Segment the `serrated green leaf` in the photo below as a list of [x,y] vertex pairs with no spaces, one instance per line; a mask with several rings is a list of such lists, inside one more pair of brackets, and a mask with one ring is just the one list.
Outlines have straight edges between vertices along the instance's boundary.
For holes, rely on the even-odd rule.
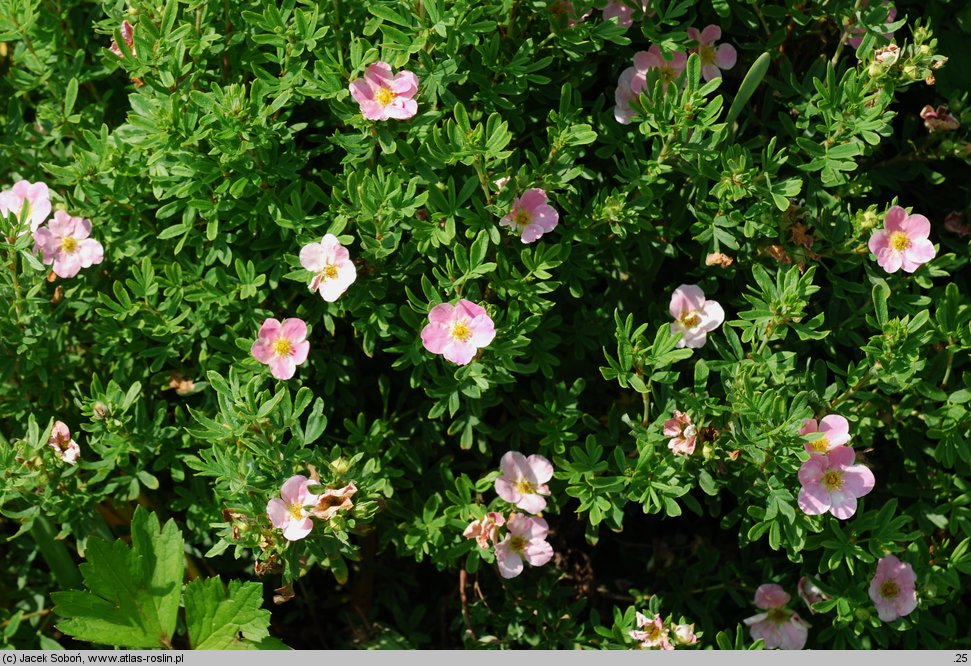
[[260,649],[260,642],[269,637],[268,627],[270,619],[270,612],[262,609],[262,585],[254,582],[230,581],[227,590],[218,578],[192,580],[185,588],[186,622],[192,649],[200,650]]
[[116,645],[131,648],[170,647],[178,612],[184,566],[182,534],[171,519],[160,529],[158,517],[138,506],[132,519],[131,548],[120,539],[110,544],[99,539],[90,539],[88,546],[88,561],[80,566],[87,591],[69,591],[52,593],[56,614],[62,618],[58,624],[59,630],[79,640],[106,645]]

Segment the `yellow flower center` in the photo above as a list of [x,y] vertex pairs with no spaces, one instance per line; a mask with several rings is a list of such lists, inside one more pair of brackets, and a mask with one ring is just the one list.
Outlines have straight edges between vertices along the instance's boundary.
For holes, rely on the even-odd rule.
[[521,479],[515,484],[515,488],[520,494],[527,495],[535,493],[535,488],[529,481],[525,479]]
[[823,485],[829,490],[838,490],[842,488],[843,484],[843,476],[839,471],[831,470],[825,473],[822,480]]
[[458,322],[453,326],[452,333],[453,338],[461,342],[467,342],[472,336],[472,331],[466,322]]
[[681,321],[682,325],[686,328],[692,328],[698,325],[701,321],[701,317],[695,312],[690,312],[685,314],[681,317]]
[[333,264],[327,264],[322,271],[319,272],[318,275],[322,280],[328,280],[337,278],[338,272],[337,267]]
[[77,240],[72,237],[67,237],[62,239],[61,244],[61,249],[68,253],[73,253],[77,248]]
[[899,588],[895,581],[891,580],[887,580],[882,583],[880,590],[881,595],[885,598],[895,598],[900,592]]
[[382,87],[374,95],[374,99],[383,106],[387,106],[395,99],[397,95],[387,87]]
[[518,210],[514,215],[514,219],[513,221],[516,226],[520,228],[527,226],[531,221],[532,216],[530,212],[523,210]]
[[298,504],[294,504],[289,506],[289,512],[293,519],[297,520],[301,520],[305,517],[302,505]]
[[772,608],[767,610],[767,619],[774,624],[783,624],[789,620],[789,614],[786,609],[778,608]]
[[825,452],[829,449],[829,445],[828,441],[826,437],[822,437],[809,443],[810,448],[814,451],[819,452]]
[[911,246],[911,242],[905,233],[900,231],[896,231],[890,234],[890,244],[892,249],[899,252],[907,249]]
[[290,354],[292,349],[292,344],[287,338],[277,338],[272,344],[272,348],[275,354],[279,356],[286,356]]
[[698,51],[702,64],[715,64],[716,54],[715,48],[710,44],[708,45],[703,45],[699,47]]
[[513,536],[510,541],[510,549],[514,552],[522,554],[528,544],[527,540],[521,536]]

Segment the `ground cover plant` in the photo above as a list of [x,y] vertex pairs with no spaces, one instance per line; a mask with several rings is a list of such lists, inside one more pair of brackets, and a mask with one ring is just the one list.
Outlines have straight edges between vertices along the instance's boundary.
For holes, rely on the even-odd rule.
[[968,648],[967,574],[971,573],[969,219],[971,9],[963,3],[847,0],[758,2],[667,0],[332,0],[1,0],[0,10],[0,474],[0,638],[4,647],[629,649]]

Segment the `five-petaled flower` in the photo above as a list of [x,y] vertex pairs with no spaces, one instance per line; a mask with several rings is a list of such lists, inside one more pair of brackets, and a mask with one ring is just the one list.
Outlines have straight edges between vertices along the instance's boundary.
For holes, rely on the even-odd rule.
[[478,349],[491,343],[495,336],[495,326],[484,307],[462,298],[456,305],[442,303],[432,308],[428,315],[429,322],[420,333],[423,345],[429,352],[442,355],[448,360],[459,365],[466,365],[472,360]]
[[804,419],[802,428],[798,431],[800,435],[811,435],[805,443],[805,449],[811,453],[824,454],[836,447],[847,445],[851,438],[849,431],[849,424],[846,418],[835,413],[822,418],[818,423],[815,419]]
[[724,320],[725,314],[720,304],[712,300],[706,300],[705,295],[701,288],[696,285],[690,285],[682,284],[673,292],[669,307],[670,314],[675,320],[671,325],[672,333],[682,333],[682,338],[677,342],[678,347],[700,348],[705,345],[708,333],[719,327]]
[[809,623],[801,619],[797,613],[785,608],[791,597],[777,584],[763,584],[757,589],[754,602],[757,607],[766,611],[745,619],[744,623],[749,626],[753,640],[762,639],[766,649],[802,649],[808,637]]
[[502,514],[495,512],[489,512],[480,519],[472,521],[464,530],[463,535],[467,538],[475,539],[479,547],[485,549],[489,547],[490,543],[495,544],[498,540],[498,534],[499,528],[505,524],[505,519]]
[[417,103],[413,98],[418,89],[418,80],[415,73],[405,70],[393,75],[390,64],[380,61],[369,65],[363,78],[352,81],[349,86],[350,93],[358,103],[362,114],[366,119],[380,121],[392,118],[401,120],[411,118],[417,114]]
[[884,218],[884,228],[876,230],[869,240],[868,245],[871,252],[876,256],[878,264],[889,273],[893,273],[901,268],[908,273],[913,273],[922,265],[935,257],[936,250],[928,238],[930,233],[930,222],[925,216],[918,214],[908,215],[904,209],[899,206],[892,206]]
[[920,116],[924,123],[926,129],[931,133],[943,131],[950,131],[960,128],[960,123],[957,118],[950,114],[947,106],[942,105],[935,108],[930,105],[925,105],[920,112]]
[[869,586],[869,595],[876,607],[880,619],[885,622],[889,622],[909,614],[916,609],[918,602],[916,591],[916,575],[911,565],[898,559],[893,555],[887,555],[878,561],[876,572]]
[[721,28],[716,25],[709,25],[700,31],[695,28],[688,28],[687,35],[699,45],[694,49],[700,56],[702,74],[706,81],[710,81],[721,76],[721,70],[730,70],[737,62],[737,53],[734,47],[727,43],[716,46],[715,42],[721,38]]
[[629,634],[633,639],[639,641],[641,648],[659,648],[665,650],[673,650],[674,648],[669,639],[669,630],[665,625],[660,615],[656,614],[653,618],[649,618],[641,613],[637,611],[636,618],[638,629],[630,631]]
[[299,257],[302,266],[314,274],[309,286],[309,291],[317,291],[325,301],[332,302],[336,301],[356,279],[356,269],[354,263],[350,260],[348,251],[333,234],[326,233],[320,243],[310,243],[301,249]]
[[251,354],[260,362],[269,365],[272,375],[279,379],[289,379],[295,374],[296,366],[305,362],[309,351],[309,343],[306,339],[308,332],[306,323],[298,318],[284,319],[282,323],[274,318],[267,318],[262,325],[257,340],[251,345]]
[[673,417],[664,421],[663,426],[663,433],[665,437],[671,438],[668,443],[668,448],[677,455],[690,455],[694,452],[697,438],[697,428],[693,425],[689,415],[674,409]]
[[[10,215],[17,220],[22,227],[25,222],[29,222],[29,228],[31,232],[35,231],[44,223],[51,211],[48,186],[43,182],[31,183],[26,180],[20,180],[11,189],[0,192],[0,217]],[[26,203],[26,219],[22,220],[21,216]],[[18,233],[24,233],[28,230],[21,228]]]
[[875,485],[874,474],[864,465],[854,464],[855,454],[852,448],[845,446],[836,446],[828,451],[826,455],[812,454],[809,460],[803,463],[798,473],[798,477],[802,485],[798,498],[798,506],[808,515],[819,515],[828,511],[838,519],[847,519],[854,515],[857,509],[857,499],[869,493]]
[[281,488],[281,498],[273,498],[268,501],[266,509],[267,515],[273,527],[283,529],[283,535],[287,540],[294,541],[306,537],[312,530],[313,524],[310,518],[311,513],[318,501],[318,496],[310,493],[310,486],[319,485],[318,481],[313,481],[302,475],[295,475],[288,479]]
[[526,243],[534,242],[557,226],[559,216],[557,211],[547,203],[548,199],[545,191],[539,188],[531,188],[513,202],[512,210],[500,220],[500,226],[506,226],[516,233],[521,235],[521,242]]
[[[127,20],[123,20],[120,31],[122,37],[133,57],[137,57],[137,52],[134,43],[134,27]],[[123,53],[113,37],[109,49],[118,57],[123,57]]]
[[63,461],[69,464],[75,464],[80,455],[80,450],[79,446],[71,437],[69,427],[58,419],[54,424],[49,439],[48,444]]
[[501,476],[496,479],[494,486],[497,493],[502,499],[529,513],[535,514],[544,510],[547,503],[543,496],[551,494],[546,483],[552,479],[554,471],[552,464],[543,456],[536,454],[526,457],[518,451],[509,451],[503,455],[500,464]]
[[544,519],[512,512],[506,524],[507,533],[504,540],[496,545],[495,550],[500,575],[504,578],[514,578],[523,571],[523,560],[534,566],[543,566],[553,557],[554,552],[551,546],[546,540],[548,533],[548,525]]
[[34,252],[41,251],[44,264],[52,264],[53,273],[62,278],[72,278],[82,269],[100,263],[103,259],[103,247],[99,241],[89,238],[92,226],[90,220],[69,216],[65,211],[57,210],[47,227],[38,228],[33,234],[35,245]]

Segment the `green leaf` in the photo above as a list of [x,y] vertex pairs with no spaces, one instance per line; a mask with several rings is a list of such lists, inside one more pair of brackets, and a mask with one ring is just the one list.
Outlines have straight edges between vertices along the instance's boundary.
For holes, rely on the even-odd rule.
[[751,97],[766,75],[771,59],[770,52],[765,52],[756,59],[745,76],[731,105],[726,120],[726,125],[730,128],[734,123]]
[[78,81],[76,77],[72,77],[67,85],[64,98],[64,115],[69,116],[73,109],[77,98],[78,90]]
[[888,320],[888,299],[891,293],[890,287],[885,280],[878,278],[875,283],[872,289],[872,296],[874,304],[876,317],[877,321],[881,327],[885,326]]
[[52,593],[56,614],[62,618],[57,626],[60,631],[82,641],[133,648],[171,647],[171,640],[176,625],[184,566],[183,538],[174,521],[170,520],[160,530],[158,517],[138,506],[133,517],[131,531],[131,548],[121,539],[110,544],[99,539],[90,539],[88,546],[88,562],[80,566],[87,591],[69,591]]
[[262,609],[262,584],[251,582],[230,581],[227,590],[218,578],[192,580],[185,589],[186,622],[192,649],[203,650],[257,649],[261,641],[269,636],[268,628],[271,612]]

